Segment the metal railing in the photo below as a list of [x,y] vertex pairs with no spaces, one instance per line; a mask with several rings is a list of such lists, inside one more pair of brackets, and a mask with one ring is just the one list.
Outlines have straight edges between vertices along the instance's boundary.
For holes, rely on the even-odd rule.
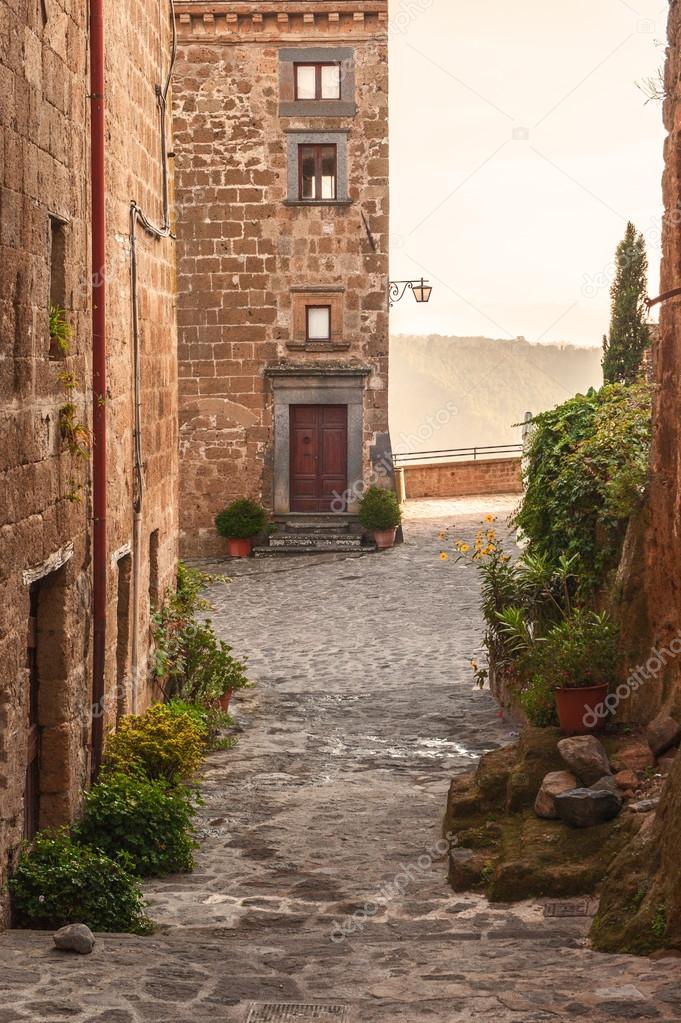
[[419,452],[393,453],[394,466],[398,468],[411,464],[433,464],[440,462],[463,460],[482,460],[500,457],[520,457],[523,452],[523,444],[518,443],[514,444],[481,446],[465,448]]

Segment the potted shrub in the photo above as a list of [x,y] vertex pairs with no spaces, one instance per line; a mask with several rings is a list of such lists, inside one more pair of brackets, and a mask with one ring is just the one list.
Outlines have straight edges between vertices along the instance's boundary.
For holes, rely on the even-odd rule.
[[392,547],[395,541],[396,531],[401,522],[401,510],[396,496],[393,491],[373,486],[366,490],[360,502],[359,517],[362,526],[373,534],[376,545],[380,550]]
[[544,675],[553,685],[560,727],[567,734],[583,734],[601,730],[606,720],[606,713],[598,713],[608,695],[609,683],[614,674],[617,654],[615,630],[609,617],[605,614],[580,610],[576,610],[551,629],[540,644]]
[[228,552],[231,557],[248,557],[251,552],[252,538],[263,531],[267,524],[267,513],[261,504],[249,499],[240,499],[233,502],[216,516],[215,522],[218,533],[228,539]]
[[600,730],[603,726],[606,715],[598,712],[608,695],[609,683],[615,672],[617,652],[615,629],[608,615],[580,609],[571,610],[540,636],[534,626],[528,624],[521,609],[512,606],[497,615],[510,650],[517,656],[521,676],[529,680],[520,699],[526,710],[538,711],[537,698],[542,702],[541,715],[548,719],[550,715],[546,702],[546,694],[553,690],[560,728],[568,734],[585,734]]

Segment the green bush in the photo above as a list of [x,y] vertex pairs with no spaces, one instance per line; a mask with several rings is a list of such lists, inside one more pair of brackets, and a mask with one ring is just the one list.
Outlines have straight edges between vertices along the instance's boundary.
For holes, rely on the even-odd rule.
[[232,539],[249,539],[265,530],[268,519],[267,513],[262,505],[249,499],[240,499],[233,502],[216,516],[215,523],[217,531],[221,536]]
[[195,773],[201,763],[205,748],[207,732],[196,717],[174,712],[164,704],[155,704],[141,716],[124,717],[116,731],[107,738],[104,763],[105,771],[143,774],[152,779],[162,778],[171,783],[188,778]]
[[611,682],[617,675],[617,631],[607,614],[580,609],[576,609],[562,621],[552,627],[538,645],[543,677],[555,688],[584,688]]
[[167,705],[170,711],[175,714],[185,714],[195,719],[205,731],[206,737],[205,742],[207,751],[223,750],[230,749],[237,745],[238,740],[236,736],[220,737],[220,732],[233,726],[234,722],[231,716],[216,704],[206,705],[191,702],[178,698],[172,698]]
[[546,679],[540,676],[534,676],[520,695],[520,703],[527,717],[530,724],[539,727],[550,727],[558,725],[558,720],[553,687]]
[[42,929],[55,929],[74,922],[84,923],[94,931],[110,932],[151,933],[151,923],[144,913],[145,908],[139,880],[131,874],[126,856],[111,858],[102,852],[76,843],[63,831],[54,836],[38,835],[31,846],[24,851],[9,882],[15,926]]
[[367,489],[360,502],[359,513],[360,522],[365,529],[379,531],[392,529],[400,525],[402,516],[398,500],[394,492],[383,488],[372,486]]
[[99,849],[111,857],[121,850],[128,855],[136,873],[142,876],[157,876],[193,870],[193,850],[196,846],[191,831],[197,800],[184,786],[170,787],[163,781],[116,772],[104,775],[86,795],[82,817],[77,826],[77,837],[85,844]]
[[188,633],[185,645],[184,674],[178,693],[184,700],[209,706],[230,690],[247,688],[252,686],[245,673],[245,664],[232,656],[230,645],[217,637],[210,621],[197,625]]
[[601,588],[618,563],[629,517],[641,503],[648,477],[651,434],[651,393],[647,383],[641,381],[631,386],[615,384],[576,397],[535,418],[525,474],[526,491],[515,521],[529,541],[530,552],[546,558],[554,566],[561,555],[580,559],[574,574],[580,576],[580,588],[586,592]]

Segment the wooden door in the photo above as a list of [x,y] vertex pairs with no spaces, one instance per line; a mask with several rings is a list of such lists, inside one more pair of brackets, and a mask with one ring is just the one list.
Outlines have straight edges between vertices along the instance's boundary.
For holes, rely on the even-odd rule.
[[343,495],[347,488],[347,405],[297,405],[290,407],[290,508],[291,512],[326,513],[338,510],[338,496]]
[[39,684],[37,657],[37,636],[38,590],[35,585],[30,592],[30,613],[28,631],[28,671],[29,677],[26,767],[24,805],[24,834],[27,841],[34,837],[39,827],[40,781],[40,733],[38,716]]

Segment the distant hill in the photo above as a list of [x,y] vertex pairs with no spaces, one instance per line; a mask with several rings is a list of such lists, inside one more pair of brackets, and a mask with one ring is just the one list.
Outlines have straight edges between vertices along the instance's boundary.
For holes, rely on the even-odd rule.
[[394,451],[422,451],[519,442],[521,430],[511,425],[521,421],[528,410],[534,414],[553,407],[575,394],[602,384],[601,349],[552,344],[532,344],[521,338],[513,340],[496,340],[480,337],[473,338],[398,335],[391,339],[390,388],[391,435]]

